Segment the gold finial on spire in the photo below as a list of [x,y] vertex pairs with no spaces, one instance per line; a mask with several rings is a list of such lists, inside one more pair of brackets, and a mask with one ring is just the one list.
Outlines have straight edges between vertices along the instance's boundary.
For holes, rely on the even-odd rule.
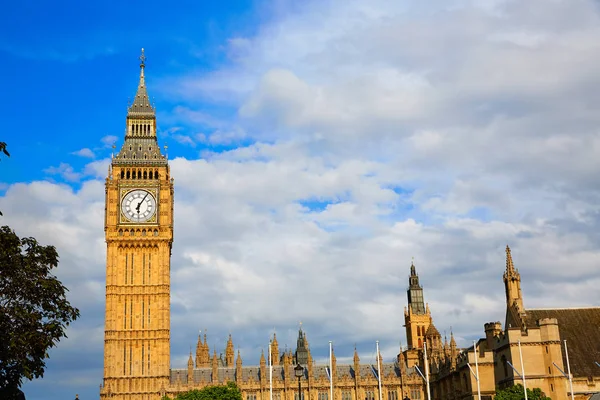
[[142,68],[146,67],[145,66],[146,57],[144,52],[144,48],[141,49],[141,54],[139,58],[141,63],[140,66]]

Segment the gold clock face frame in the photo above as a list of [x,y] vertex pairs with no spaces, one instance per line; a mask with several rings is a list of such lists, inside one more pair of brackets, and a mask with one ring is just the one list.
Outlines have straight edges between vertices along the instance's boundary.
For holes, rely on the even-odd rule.
[[156,192],[150,189],[136,188],[134,189],[126,190],[122,191],[120,207],[121,211],[121,222],[136,224],[157,223],[157,207]]

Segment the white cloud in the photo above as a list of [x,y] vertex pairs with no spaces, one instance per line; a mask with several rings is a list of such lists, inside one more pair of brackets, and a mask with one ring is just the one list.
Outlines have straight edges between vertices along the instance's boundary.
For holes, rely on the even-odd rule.
[[[306,236],[316,237],[321,246],[347,261],[326,258],[305,248],[300,253],[322,267],[346,262],[356,268],[353,272],[364,279],[375,268],[400,268],[410,255],[417,255],[432,303],[441,308],[451,301],[450,313],[435,314],[441,325],[454,325],[462,336],[475,335],[489,318],[502,310],[501,270],[505,243],[513,245],[521,258],[525,277],[552,281],[562,273],[560,253],[578,258],[578,276],[589,273],[600,242],[589,231],[596,223],[598,187],[593,177],[598,169],[598,116],[588,106],[598,99],[592,89],[598,82],[592,67],[600,60],[600,47],[597,42],[599,15],[589,1],[535,2],[526,6],[516,1],[407,3],[335,1],[307,2],[288,13],[282,12],[253,37],[233,37],[226,48],[233,64],[208,74],[186,76],[173,86],[188,99],[221,101],[239,107],[238,125],[259,143],[222,154],[204,153],[205,162],[176,161],[173,167],[185,196],[229,209],[222,214],[237,216],[238,229],[231,220],[219,227],[238,240],[249,240],[243,233],[259,225],[265,242],[279,243],[279,237],[268,240],[272,221],[302,221],[305,232],[289,228],[279,234],[301,244]],[[538,286],[524,281],[532,302],[544,301]],[[474,291],[462,298],[443,293],[444,287],[459,293]],[[278,261],[286,246],[265,259]],[[246,251],[257,251],[261,243],[254,243]],[[313,274],[322,279],[324,272],[321,268]],[[397,277],[395,281],[401,288],[406,283]],[[340,281],[340,286],[348,289],[354,286]],[[339,254],[332,242],[344,247]],[[539,257],[542,250],[554,256]],[[316,277],[310,284],[319,289]],[[210,204],[211,213],[220,212]]]
[[118,137],[114,135],[107,135],[103,137],[102,136],[101,141],[105,148],[109,148],[113,146],[116,142],[118,142],[121,138]]
[[91,149],[87,148],[83,148],[79,150],[72,153],[71,154],[86,158],[95,158],[95,154],[94,153]]
[[69,182],[76,182],[80,180],[82,176],[82,174],[75,171],[71,165],[67,163],[62,162],[56,167],[51,166],[45,169],[44,172],[51,175],[59,175],[65,180]]
[[189,136],[178,134],[171,134],[171,136],[175,141],[181,144],[186,145],[191,147],[195,147],[197,145],[196,144],[193,139]]
[[[453,330],[463,346],[482,333],[483,323],[503,319],[504,245],[511,244],[515,263],[522,274],[525,306],[599,305],[597,260],[600,255],[598,204],[600,189],[598,179],[600,144],[596,66],[600,60],[598,13],[591,2],[581,0],[557,1],[408,2],[330,0],[325,2],[307,2],[261,26],[254,37],[237,37],[229,42],[231,64],[208,74],[171,78],[171,87],[190,103],[164,117],[175,124],[184,119],[198,125],[194,141],[213,144],[255,142],[221,153],[205,151],[201,160],[177,158],[170,161],[176,189],[175,230],[172,267],[172,349],[174,360],[183,360],[199,329],[208,328],[211,339],[220,349],[229,330],[246,353],[243,361],[256,363],[274,325],[281,343],[294,347],[297,322],[302,320],[317,358],[332,339],[341,350],[357,342],[362,353],[376,339],[390,352],[404,339],[402,314],[410,262],[413,255],[439,332]],[[107,169],[106,160],[89,164],[83,171],[99,180],[87,180],[79,191],[51,183],[11,184],[0,201],[7,222],[22,232],[58,245],[68,285],[90,319],[72,329],[86,332],[102,324],[102,277],[104,265],[102,173]],[[198,110],[197,103],[207,99],[237,108],[238,116],[231,122]],[[51,171],[80,178],[67,164]],[[90,351],[101,352],[102,341],[89,339]],[[336,352],[338,359],[352,355]],[[164,132],[174,137],[176,128]]]

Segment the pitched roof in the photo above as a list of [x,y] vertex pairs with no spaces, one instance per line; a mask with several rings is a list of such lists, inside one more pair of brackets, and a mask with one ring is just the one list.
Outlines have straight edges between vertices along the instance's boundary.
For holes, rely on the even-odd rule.
[[154,116],[155,112],[154,108],[151,104],[147,91],[145,83],[144,71],[146,58],[144,54],[144,50],[142,48],[142,54],[140,57],[141,64],[140,65],[140,75],[138,87],[135,98],[129,108],[128,113],[129,116],[136,116],[138,117],[146,115],[147,116]]
[[441,336],[439,332],[432,322],[428,328],[425,334],[426,337],[435,336]]
[[[526,322],[528,327],[532,327],[537,326],[537,321],[544,318],[556,318],[558,322],[561,346],[564,346],[564,339],[567,343],[571,372],[576,377],[600,376],[600,369],[594,362],[600,362],[600,307],[590,307],[588,308],[537,309],[532,309],[526,310]],[[566,368],[566,359],[563,348],[563,362]]]
[[[352,379],[358,374],[363,379],[376,378],[376,365],[360,365],[359,371],[355,371],[353,366],[349,365],[338,365],[336,368],[336,374],[339,379],[346,376]],[[207,383],[212,383],[212,367],[193,368],[193,378],[194,383],[199,383],[203,381]],[[261,381],[260,370],[260,366],[244,366],[242,369],[242,381],[247,382],[251,377],[256,382]],[[218,382],[236,381],[236,367],[218,367]],[[273,366],[273,377],[282,380],[286,372],[290,374],[286,379],[290,381],[296,380],[293,369],[285,370],[283,365],[278,366]],[[170,380],[171,384],[175,384],[178,380],[183,383],[187,382],[187,369],[171,369],[170,374]],[[383,376],[400,376],[400,371],[399,366],[395,363],[384,363],[381,365]],[[321,365],[316,365],[312,368],[315,379],[322,377],[328,378],[329,374],[327,366]],[[408,375],[416,374],[415,368],[410,368],[406,370]],[[305,378],[309,372],[305,369]],[[268,379],[268,376],[261,378]]]

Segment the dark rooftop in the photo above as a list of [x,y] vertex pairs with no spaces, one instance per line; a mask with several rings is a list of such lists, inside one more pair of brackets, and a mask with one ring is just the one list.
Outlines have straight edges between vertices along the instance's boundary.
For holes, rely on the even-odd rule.
[[600,376],[600,368],[594,362],[600,362],[600,307],[591,307],[587,308],[534,309],[526,310],[527,322],[526,322],[529,327],[537,326],[537,321],[546,318],[557,318],[561,341],[561,346],[563,350],[563,362],[566,369],[566,360],[564,352],[564,345],[563,341],[566,340],[568,350],[571,372],[574,377],[581,377]]

